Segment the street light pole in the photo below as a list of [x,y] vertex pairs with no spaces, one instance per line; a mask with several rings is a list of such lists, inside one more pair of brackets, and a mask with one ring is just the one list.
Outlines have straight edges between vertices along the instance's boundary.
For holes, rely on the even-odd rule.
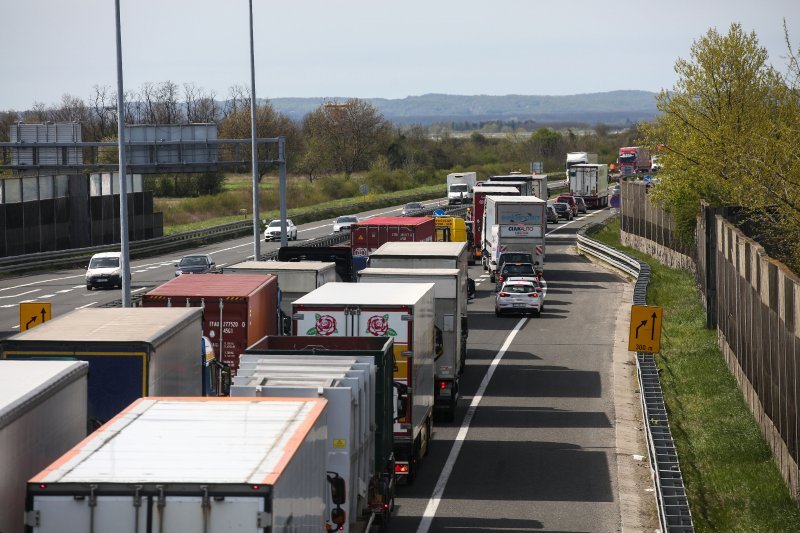
[[122,307],[131,307],[130,266],[127,197],[127,182],[125,140],[124,136],[125,130],[124,103],[121,38],[120,7],[120,0],[115,0],[116,36],[117,95],[118,135],[119,175],[120,207],[120,241],[121,247],[120,270],[122,293]]
[[252,0],[249,0],[250,59],[251,75],[251,138],[253,189],[253,221],[254,243],[254,260],[258,261],[260,258],[260,219],[259,196],[259,182],[257,152],[256,133],[256,99],[255,82],[254,59],[253,15]]

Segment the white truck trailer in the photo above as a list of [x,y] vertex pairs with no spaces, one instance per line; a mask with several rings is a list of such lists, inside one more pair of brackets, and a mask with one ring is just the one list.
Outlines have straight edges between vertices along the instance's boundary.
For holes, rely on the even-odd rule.
[[453,421],[460,393],[459,380],[464,369],[467,337],[467,298],[461,289],[463,273],[457,269],[377,268],[370,267],[361,271],[359,275],[359,283],[434,283],[436,326],[442,337],[442,351],[438,353],[435,362],[434,412],[442,411],[444,421]]
[[530,253],[534,258],[534,267],[543,270],[545,264],[546,200],[533,196],[486,196],[483,227],[491,230],[484,233],[484,241],[482,245],[484,266],[494,279],[493,261],[500,253],[515,251]]
[[565,173],[568,179],[570,175],[570,170],[574,165],[583,164],[595,164],[598,162],[598,158],[597,154],[585,152],[570,152],[566,154]]
[[579,164],[572,166],[569,177],[569,191],[574,195],[581,196],[588,207],[599,208],[606,207],[608,203],[608,165],[604,164]]
[[462,172],[460,173],[451,173],[447,175],[448,205],[459,204],[471,204],[473,199],[473,189],[477,181],[477,172]]
[[88,363],[81,361],[0,361],[0,503],[0,530],[4,533],[22,533],[24,529],[25,501],[25,488],[28,480],[83,439],[87,432],[87,385]]
[[338,336],[394,337],[395,379],[395,404],[394,427],[396,474],[410,483],[416,476],[418,463],[426,453],[431,438],[434,377],[434,338],[435,316],[433,284],[376,284],[328,283],[294,302],[293,309],[294,335],[327,337]]
[[320,398],[144,398],[137,401],[29,481],[26,520],[33,533],[143,532],[223,531],[233,533],[255,533],[287,531],[318,533],[324,530],[324,496],[329,489],[325,475],[325,442],[327,438],[327,400]]
[[[342,505],[346,510],[345,521],[339,530],[348,532],[357,530],[357,520],[366,513],[371,481],[375,473],[373,428],[375,388],[375,368],[373,358],[368,356],[358,357],[256,355],[244,354],[240,361],[240,370],[235,379],[231,391],[231,396],[288,397],[325,397],[328,401],[328,428],[326,473],[344,478],[347,497]],[[327,515],[331,514],[337,505],[329,500]]]
[[506,175],[498,175],[489,177],[484,184],[501,186],[504,185],[513,186],[518,188],[521,196],[536,196],[540,198],[547,199],[549,195],[547,184],[547,175],[543,174],[523,174],[520,172],[513,172]]

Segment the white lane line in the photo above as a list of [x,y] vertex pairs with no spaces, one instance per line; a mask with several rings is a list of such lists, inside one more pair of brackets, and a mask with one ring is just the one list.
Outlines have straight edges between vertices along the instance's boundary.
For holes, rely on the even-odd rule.
[[14,327],[13,325],[11,329],[19,329],[19,325],[15,325]]
[[148,289],[148,287],[143,287],[138,289],[132,290],[131,291],[132,294],[135,293],[143,291]]
[[73,286],[72,289],[81,288],[82,288],[86,285],[76,285],[78,286]]
[[574,219],[571,221],[567,222],[548,232],[544,235],[549,235],[576,222],[579,222],[596,215],[604,212],[606,208],[604,208],[593,212],[579,219]]
[[[70,292],[75,289],[73,288],[69,288],[71,289],[66,289],[57,291],[57,294],[62,294]],[[83,287],[83,285],[82,285],[78,287]]]
[[526,322],[528,318],[521,318],[509,335],[492,361],[469,407],[455,440],[452,448],[422,517],[417,533],[428,533],[441,500],[443,493],[468,432],[471,421],[487,387],[497,367],[517,334]]
[[18,297],[35,292],[37,292],[41,290],[42,289],[35,289],[28,291],[24,292],[14,295],[0,296],[0,299],[10,298],[14,298]]
[[333,223],[328,223],[330,224],[326,224],[310,228],[300,229],[299,228],[298,232],[310,231],[324,228],[333,226]]
[[77,307],[75,308],[76,310],[86,308],[96,304],[98,302],[92,302],[83,306]]
[[48,295],[43,295],[37,296],[37,299],[46,298],[50,298],[55,296],[55,294],[46,294]]
[[4,308],[2,309],[8,308],[17,307],[18,304],[8,304],[4,305],[0,305],[0,308]]

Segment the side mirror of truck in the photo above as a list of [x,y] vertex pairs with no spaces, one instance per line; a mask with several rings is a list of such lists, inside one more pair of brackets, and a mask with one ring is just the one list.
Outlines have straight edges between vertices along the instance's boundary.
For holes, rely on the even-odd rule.
[[467,283],[467,291],[468,299],[474,299],[476,296],[476,284],[474,279],[470,278],[468,278]]
[[342,505],[346,500],[346,491],[345,480],[338,473],[334,472],[328,471],[326,476],[327,480],[330,485],[331,497],[332,502],[337,505]]
[[403,420],[406,416],[407,412],[408,390],[408,386],[404,384],[396,382],[392,382],[395,398],[395,412],[394,421]]

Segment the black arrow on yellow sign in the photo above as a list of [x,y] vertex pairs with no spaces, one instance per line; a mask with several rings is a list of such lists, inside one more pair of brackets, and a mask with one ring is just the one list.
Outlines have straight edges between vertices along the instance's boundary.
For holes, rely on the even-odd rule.
[[638,340],[639,334],[639,329],[647,324],[647,320],[644,320],[636,327],[635,332],[635,338],[637,338]]

